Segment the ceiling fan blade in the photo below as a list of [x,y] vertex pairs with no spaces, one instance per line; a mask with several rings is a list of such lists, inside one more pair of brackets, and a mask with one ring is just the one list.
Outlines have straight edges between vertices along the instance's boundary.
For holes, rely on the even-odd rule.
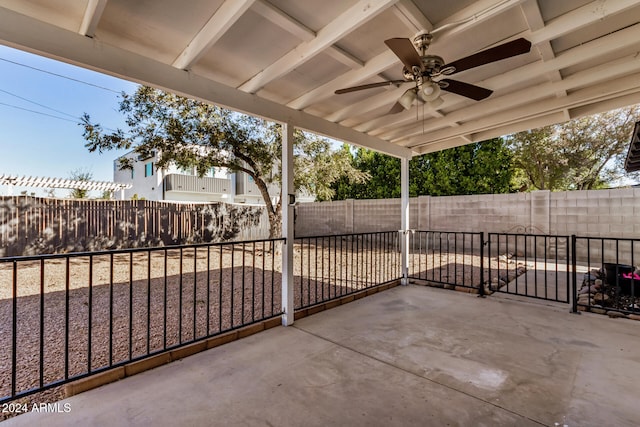
[[362,85],[341,89],[335,91],[335,94],[342,94],[361,90],[379,87],[386,86],[395,85],[399,85],[405,83],[409,83],[404,80],[393,80],[391,81],[380,82]]
[[457,60],[445,65],[445,67],[454,67],[455,69],[454,73],[459,72],[493,62],[508,58],[529,52],[531,47],[531,42],[523,38],[519,38],[510,42],[491,48],[485,50],[461,59]]
[[416,50],[412,42],[406,38],[394,38],[385,40],[385,43],[403,63],[408,70],[412,70],[416,65],[420,70],[424,71],[424,65],[420,56]]
[[455,80],[448,79],[444,79],[440,81],[449,84],[445,87],[442,87],[442,91],[443,90],[460,95],[470,98],[477,101],[483,100],[491,95],[493,91],[488,89],[471,84]]
[[388,114],[396,114],[405,111],[405,108],[398,102],[396,102],[389,112]]

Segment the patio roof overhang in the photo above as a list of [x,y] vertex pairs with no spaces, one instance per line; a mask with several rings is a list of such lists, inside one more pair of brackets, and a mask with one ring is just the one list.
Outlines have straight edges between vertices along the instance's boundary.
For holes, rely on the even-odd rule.
[[[187,4],[176,0],[132,1],[123,0],[0,0],[0,43],[273,120],[403,158],[473,142],[640,102],[640,0],[496,0],[436,2],[413,0],[192,0]],[[384,44],[385,38],[408,37],[438,29],[429,52],[451,61],[523,36],[534,44],[530,53],[455,74],[457,79],[493,90],[493,96],[478,102],[448,92],[443,95],[444,103],[436,109],[413,108],[397,115],[387,113],[407,87],[389,86],[335,96],[334,91],[348,86],[401,79],[401,62]]]

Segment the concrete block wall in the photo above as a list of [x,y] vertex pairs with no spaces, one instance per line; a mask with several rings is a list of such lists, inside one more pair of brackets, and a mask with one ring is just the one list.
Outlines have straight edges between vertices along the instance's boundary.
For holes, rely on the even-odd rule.
[[594,237],[640,237],[640,188],[629,188],[627,189],[597,190],[551,193],[550,204],[551,213],[550,218],[551,229],[553,233],[562,234],[573,234]]
[[[551,215],[550,216],[551,232],[557,234],[610,238],[640,238],[640,188],[635,188],[622,189],[579,191],[556,193],[551,193],[550,204]],[[597,268],[601,262],[605,262],[640,265],[640,245],[634,244],[631,251],[631,242],[621,241],[617,243],[613,240],[588,242],[579,239],[576,246],[577,260],[584,260],[589,259],[596,263]]]
[[[422,196],[410,199],[410,228],[421,230],[504,232],[602,237],[640,238],[640,188],[559,192],[540,191],[527,193],[436,197]],[[384,199],[380,200],[352,200],[301,204],[296,207],[296,236],[325,235],[396,230],[400,229],[400,199]]]
[[295,233],[296,237],[317,236],[347,234],[353,232],[353,210],[354,200],[312,203],[302,203],[297,205],[295,209]]
[[530,194],[517,194],[481,195],[438,197],[430,197],[430,210],[422,213],[427,215],[429,219],[421,219],[422,223],[428,226],[423,229],[432,230],[502,232],[523,232],[531,226],[530,199]]

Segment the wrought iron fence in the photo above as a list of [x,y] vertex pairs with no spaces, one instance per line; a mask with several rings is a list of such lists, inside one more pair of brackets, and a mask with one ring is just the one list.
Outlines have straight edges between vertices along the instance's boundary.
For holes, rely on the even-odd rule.
[[284,239],[274,239],[231,243],[209,244],[6,258],[0,259],[0,317],[4,320],[0,325],[0,403],[44,390],[115,367],[281,315],[281,284],[280,261],[276,260]]
[[540,299],[569,303],[569,296],[571,285],[570,237],[535,234],[497,233],[488,233],[489,267],[489,279],[490,289],[494,291]]
[[[49,389],[62,384],[281,315],[281,252],[284,238],[241,242],[0,258],[0,317],[6,320],[0,324],[0,403]],[[573,310],[640,315],[640,271],[636,270],[640,239],[597,238],[505,233],[489,233],[487,241],[483,232],[416,231],[409,234],[408,278],[448,287],[475,290],[484,295],[486,278],[490,290],[567,303],[571,300]],[[401,277],[400,232],[383,232],[307,237],[294,239],[294,308],[301,310],[397,280]]]
[[588,311],[604,314],[640,315],[640,270],[638,266],[640,251],[640,239],[589,237],[572,236],[573,268],[573,310]]
[[399,279],[401,275],[400,262],[400,252],[398,232],[381,232],[307,237],[295,239],[294,276],[295,298],[295,308],[300,309],[309,307]]
[[409,234],[409,278],[425,281],[441,285],[474,289],[483,295],[484,271],[484,232],[425,231],[416,231]]

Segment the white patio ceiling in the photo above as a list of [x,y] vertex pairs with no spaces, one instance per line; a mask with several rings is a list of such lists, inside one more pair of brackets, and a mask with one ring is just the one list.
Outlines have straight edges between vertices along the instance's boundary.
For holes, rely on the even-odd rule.
[[[401,157],[439,150],[640,102],[640,0],[307,0],[0,0],[0,43],[267,118]],[[383,43],[391,37],[411,37],[429,30],[437,30],[429,53],[442,56],[448,62],[523,36],[534,44],[530,53],[455,74],[455,79],[493,89],[491,97],[478,102],[444,91],[444,103],[436,110],[416,108],[392,116],[387,112],[409,85],[384,87],[335,96],[334,90],[350,86],[401,78],[401,62]]]

